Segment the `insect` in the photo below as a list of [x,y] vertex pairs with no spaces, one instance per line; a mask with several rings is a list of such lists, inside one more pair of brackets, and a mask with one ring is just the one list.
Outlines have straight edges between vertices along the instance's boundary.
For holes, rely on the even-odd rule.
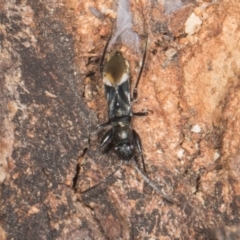
[[[137,132],[132,128],[131,120],[133,116],[143,116],[147,115],[147,112],[133,113],[132,108],[132,100],[130,94],[130,80],[129,66],[128,62],[124,59],[122,53],[118,51],[112,54],[105,65],[105,66],[101,63],[100,69],[102,70],[102,74],[105,92],[106,97],[108,105],[108,121],[97,128],[101,129],[110,126],[112,127],[104,134],[99,146],[103,147],[112,144],[115,151],[119,158],[124,161],[128,161],[136,156],[137,152],[141,155],[144,171],[146,171],[142,153],[141,139]],[[143,56],[143,61],[137,81],[134,89],[134,93],[133,98],[135,99],[137,96],[137,87],[140,79],[146,56],[146,50]],[[104,53],[103,58],[104,60]]]
[[[117,51],[110,56],[105,65],[103,64],[110,37],[104,49],[104,50],[100,65],[100,72],[101,70],[104,85],[105,93],[108,105],[108,122],[101,124],[98,128],[98,130],[109,128],[102,137],[100,144],[101,147],[111,146],[122,161],[129,162],[133,159],[134,167],[147,183],[155,190],[162,195],[163,198],[170,202],[174,202],[171,198],[162,193],[151,181],[146,175],[146,170],[142,150],[141,139],[137,132],[133,129],[131,121],[133,116],[146,116],[148,112],[140,112],[134,113],[132,110],[132,101],[137,98],[137,89],[143,69],[146,57],[146,53],[147,43],[144,51],[142,63],[136,83],[133,92],[133,99],[131,98],[130,89],[130,75],[129,64],[124,58],[121,52]],[[137,165],[137,155],[141,156],[144,174]],[[103,181],[89,189],[94,188],[108,179],[118,170],[121,164],[120,164],[118,168]],[[88,189],[83,192],[89,191]]]

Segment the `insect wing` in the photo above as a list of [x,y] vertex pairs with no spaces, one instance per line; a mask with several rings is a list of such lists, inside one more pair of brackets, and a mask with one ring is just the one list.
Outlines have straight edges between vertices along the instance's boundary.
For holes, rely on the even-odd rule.
[[109,119],[120,118],[118,117],[128,116],[132,114],[131,109],[130,95],[129,78],[129,68],[128,64],[124,59],[121,53],[117,51],[110,57],[105,66],[103,74],[103,80],[105,88],[105,91],[108,103]]
[[[111,106],[118,107],[116,106],[123,107],[125,106],[123,105],[127,105],[129,106],[131,104],[130,99],[130,94],[129,79],[127,78],[124,82],[123,80],[121,84],[117,86],[113,86],[106,84],[104,84],[105,88],[105,92],[109,107]],[[124,77],[126,77],[125,75]]]
[[116,111],[115,107],[117,100],[117,93],[115,88],[111,86],[107,85],[103,85],[105,86],[105,92],[108,104],[108,111],[109,119],[110,119],[114,118],[116,114],[115,113],[115,109]]
[[129,107],[131,103],[130,102],[130,93],[129,80],[124,81],[121,85],[120,84],[117,90],[118,94],[118,100],[119,104],[124,105],[128,105]]

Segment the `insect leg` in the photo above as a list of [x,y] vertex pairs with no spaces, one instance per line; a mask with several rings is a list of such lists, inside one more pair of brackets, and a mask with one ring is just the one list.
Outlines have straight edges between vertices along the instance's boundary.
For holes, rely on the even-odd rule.
[[135,144],[137,148],[139,153],[140,153],[141,157],[142,164],[143,166],[143,170],[146,175],[146,169],[144,160],[142,150],[142,146],[140,137],[136,131],[134,130],[133,129],[133,134],[134,144]]
[[134,117],[135,116],[147,116],[148,114],[148,112],[146,111],[144,112],[134,112],[132,113]]
[[102,124],[97,127],[97,130],[100,130],[109,126],[111,123],[112,122],[108,121],[107,122]]
[[146,43],[144,52],[143,56],[142,63],[139,73],[137,80],[135,84],[135,86],[133,92],[133,100],[136,100],[138,96],[138,92],[137,91],[138,85],[140,81],[143,70],[143,69],[145,62],[147,50],[147,45],[148,35],[146,38]]
[[133,164],[138,173],[141,175],[145,182],[151,186],[155,191],[159,193],[162,197],[163,198],[169,202],[171,203],[175,203],[175,201],[170,197],[161,192],[159,188],[143,173],[141,171],[138,167],[136,161],[134,161],[134,164]]
[[116,171],[114,171],[103,180],[98,183],[95,185],[79,193],[83,194],[88,192],[96,188],[100,185],[106,182],[119,170],[122,164],[122,159],[120,163],[118,166],[115,170]]
[[102,147],[105,146],[109,143],[111,142],[112,138],[112,129],[111,129],[107,131],[104,135],[100,143],[101,148]]

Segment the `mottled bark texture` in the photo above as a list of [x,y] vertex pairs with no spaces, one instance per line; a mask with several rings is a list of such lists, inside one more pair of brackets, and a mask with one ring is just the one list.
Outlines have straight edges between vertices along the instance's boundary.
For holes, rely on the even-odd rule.
[[[148,34],[147,58],[139,88],[139,99],[133,106],[135,111],[149,110],[148,116],[132,120],[134,128],[141,136],[148,175],[160,189],[175,199],[175,204],[168,203],[146,185],[131,165],[124,164],[108,181],[83,194],[81,192],[96,184],[113,172],[119,161],[113,151],[103,154],[98,146],[100,136],[94,133],[96,126],[107,120],[107,112],[99,66],[103,48],[109,36],[116,17],[116,2],[100,0],[91,1],[3,0],[0,4],[0,180],[0,239],[35,239],[64,239],[68,240],[89,239],[239,239],[240,209],[240,136],[240,2],[235,0],[203,1],[176,1],[176,7],[164,8],[163,1],[132,1],[133,29],[141,36]],[[142,57],[123,46],[122,51],[130,63],[132,81],[136,80]]]

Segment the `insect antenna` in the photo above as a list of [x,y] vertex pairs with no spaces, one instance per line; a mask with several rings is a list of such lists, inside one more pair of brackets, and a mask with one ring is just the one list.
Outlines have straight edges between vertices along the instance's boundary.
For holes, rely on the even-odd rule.
[[84,194],[96,188],[100,185],[107,182],[120,168],[122,164],[122,159],[120,163],[121,164],[119,164],[115,170],[116,171],[114,171],[106,177],[106,178],[95,185],[81,192],[80,193],[80,194]]
[[100,73],[102,74],[104,66],[103,65],[104,61],[108,46],[109,46],[109,43],[111,39],[112,35],[109,36],[104,48],[101,59],[100,64]]
[[175,203],[175,201],[170,197],[161,192],[161,191],[147,176],[141,171],[137,165],[136,161],[134,159],[133,164],[133,165],[136,170],[142,177],[147,184],[148,184],[157,192],[162,196],[162,198],[171,203]]
[[147,34],[146,38],[146,42],[143,56],[141,67],[139,72],[138,77],[136,81],[135,86],[133,92],[133,100],[136,100],[138,96],[137,90],[138,86],[138,85],[140,81],[144,66],[146,57],[147,50],[148,36]]

